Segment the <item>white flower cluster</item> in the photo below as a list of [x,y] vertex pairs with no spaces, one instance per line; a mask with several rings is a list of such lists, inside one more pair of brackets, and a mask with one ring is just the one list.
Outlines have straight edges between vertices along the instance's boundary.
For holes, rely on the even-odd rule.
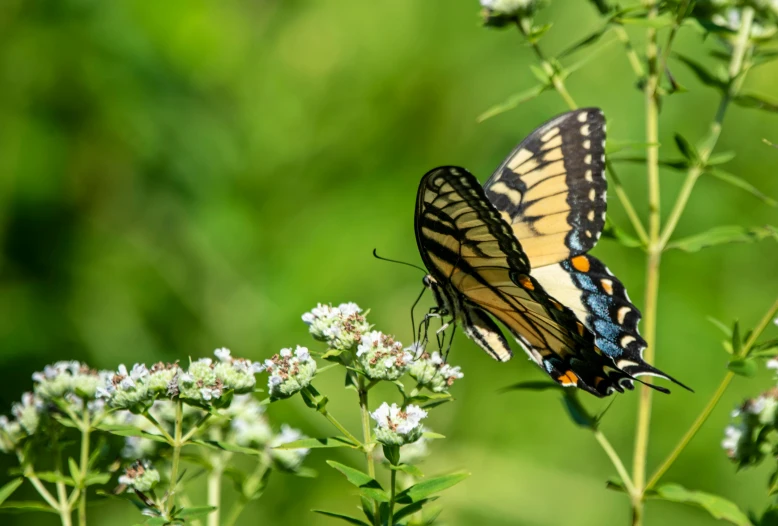
[[242,395],[235,397],[229,408],[225,412],[228,421],[229,429],[227,440],[243,447],[257,448],[265,446],[273,437],[273,432],[265,413],[265,406],[256,401],[252,395]]
[[421,387],[425,387],[434,392],[438,393],[447,392],[449,388],[453,385],[454,381],[460,379],[464,376],[459,366],[452,366],[444,361],[441,355],[437,351],[430,354],[423,352],[421,355],[410,368],[409,373],[417,382]]
[[138,411],[148,408],[158,397],[178,398],[196,405],[213,405],[227,391],[241,394],[253,391],[256,381],[254,375],[263,370],[263,366],[245,359],[233,358],[228,349],[217,349],[214,353],[219,360],[215,362],[208,357],[191,362],[186,372],[176,363],[172,364],[157,363],[148,369],[145,364],[135,364],[130,371],[123,365],[106,381],[104,386],[97,389],[97,395],[108,403],[110,407]]
[[336,307],[329,305],[324,305],[320,303],[314,309],[302,315],[302,319],[309,327],[309,331],[315,339],[326,342],[331,349],[347,350],[351,349],[359,342],[362,335],[370,329],[361,308],[356,303],[343,303]]
[[698,20],[711,22],[715,25],[733,31],[731,35],[723,35],[733,39],[736,38],[735,33],[740,30],[743,18],[743,9],[747,5],[755,9],[755,13],[750,36],[756,39],[764,39],[772,37],[776,32],[776,26],[775,22],[778,15],[778,0],[751,0],[747,2],[736,0],[699,0],[694,4],[693,15]]
[[482,14],[485,24],[491,26],[501,27],[513,22],[520,17],[530,17],[541,5],[541,0],[480,0],[480,4],[484,10]]
[[396,341],[390,336],[377,331],[372,331],[362,335],[356,354],[358,362],[368,378],[376,380],[385,380],[392,381],[400,378],[413,363],[413,355],[402,347],[401,343]]
[[304,347],[298,346],[294,352],[288,348],[283,349],[271,358],[265,361],[264,368],[269,374],[268,386],[271,397],[276,398],[287,398],[309,385],[316,372],[317,366],[308,349]]
[[741,466],[749,465],[757,463],[767,454],[776,449],[778,445],[772,437],[775,433],[767,431],[775,430],[778,425],[778,388],[774,388],[753,399],[748,399],[739,407],[733,411],[731,415],[735,422],[725,429],[725,437],[722,442],[722,446],[730,458]]
[[276,466],[285,471],[293,472],[298,470],[301,466],[304,459],[310,450],[304,448],[296,449],[273,449],[279,446],[303,439],[308,438],[298,430],[292,428],[285,424],[282,424],[280,433],[273,437],[269,443],[271,457],[274,461]]
[[85,364],[74,361],[61,361],[45,366],[43,371],[33,373],[34,391],[41,398],[48,401],[59,399],[77,397],[83,400],[94,400],[98,389],[104,384],[106,380],[112,373],[108,371],[98,371],[91,369]]
[[414,442],[420,438],[423,432],[421,422],[427,416],[427,412],[415,405],[411,404],[404,409],[393,403],[390,407],[386,401],[370,415],[376,422],[375,432],[378,442],[391,446],[400,446]]
[[34,434],[38,429],[45,412],[45,404],[43,400],[32,392],[27,392],[22,395],[21,402],[13,403],[12,408],[13,420],[5,416],[0,416],[0,452],[9,453],[15,450],[23,439]]
[[152,490],[160,481],[160,475],[158,471],[152,467],[149,462],[139,460],[132,464],[130,467],[126,468],[124,474],[120,476],[118,480],[119,484],[125,485],[134,490],[143,493]]

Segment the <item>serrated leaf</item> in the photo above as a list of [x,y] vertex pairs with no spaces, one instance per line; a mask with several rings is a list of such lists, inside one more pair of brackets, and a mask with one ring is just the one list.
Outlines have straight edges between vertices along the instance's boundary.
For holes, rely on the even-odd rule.
[[778,103],[767,100],[764,96],[756,94],[740,94],[733,97],[732,101],[742,107],[758,109],[764,110],[770,112],[778,112]]
[[56,514],[60,513],[43,502],[35,501],[5,501],[0,507],[0,513],[16,513],[28,511],[34,511],[47,512]]
[[211,513],[218,508],[214,506],[200,506],[198,507],[194,507],[184,508],[179,511],[175,516],[178,518],[183,518],[194,519],[206,516]]
[[727,366],[728,369],[735,374],[750,378],[756,375],[758,368],[756,362],[752,359],[746,358],[744,359],[735,359],[729,362]]
[[469,477],[469,473],[460,472],[429,479],[418,483],[397,494],[395,502],[408,504],[418,502],[427,498],[434,494],[444,490],[455,485]]
[[524,103],[537,97],[544,91],[549,89],[549,84],[535,86],[512,96],[503,103],[493,106],[477,117],[477,122],[482,122],[490,118],[513,109]]
[[696,252],[704,248],[722,244],[737,243],[756,242],[768,238],[772,238],[778,240],[778,230],[774,227],[768,226],[762,227],[723,226],[716,227],[708,231],[672,242],[667,245],[667,249],[678,249],[690,252]]
[[666,484],[656,489],[656,497],[665,500],[698,506],[702,508],[715,518],[727,521],[738,526],[753,526],[747,516],[732,502],[720,496],[697,491],[691,491],[677,484]]
[[778,202],[772,198],[764,194],[747,181],[738,176],[717,168],[707,168],[705,172],[706,173],[722,181],[746,191],[755,197],[761,200],[766,204],[773,207],[778,206]]
[[273,448],[274,449],[288,450],[295,449],[335,448],[344,447],[355,448],[359,448],[360,444],[355,444],[349,439],[345,437],[329,437],[325,438],[308,438],[294,441],[282,444]]
[[4,502],[21,486],[24,481],[24,478],[16,478],[7,483],[0,488],[0,505]]
[[700,158],[699,154],[694,146],[686,139],[680,134],[676,133],[674,139],[679,150],[682,155],[693,164],[700,164]]
[[369,524],[359,519],[343,514],[321,510],[314,509],[313,512],[330,517],[339,519],[354,525],[365,526],[370,526]]
[[678,53],[673,53],[673,56],[685,65],[693,72],[700,82],[706,85],[723,91],[726,87],[726,82],[713,73],[709,72],[706,68],[696,61]]

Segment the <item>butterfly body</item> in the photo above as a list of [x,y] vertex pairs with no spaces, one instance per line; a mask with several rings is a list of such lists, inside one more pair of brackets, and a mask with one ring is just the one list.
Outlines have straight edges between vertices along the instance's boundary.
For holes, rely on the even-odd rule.
[[634,377],[645,373],[670,378],[643,361],[641,354],[646,345],[636,329],[641,314],[628,299],[624,286],[600,261],[586,253],[598,240],[605,220],[604,119],[600,110],[586,109],[564,114],[538,128],[514,150],[483,187],[466,169],[449,166],[436,168],[423,176],[417,196],[415,226],[418,248],[429,273],[424,284],[434,292],[438,313],[464,328],[466,334],[496,360],[505,361],[512,357],[511,348],[493,317],[506,327],[528,356],[561,385],[578,387],[600,396],[633,388]]

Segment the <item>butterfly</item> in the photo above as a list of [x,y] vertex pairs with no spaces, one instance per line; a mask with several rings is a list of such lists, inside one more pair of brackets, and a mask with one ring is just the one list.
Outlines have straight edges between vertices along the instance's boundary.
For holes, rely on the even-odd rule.
[[[540,126],[521,142],[483,185],[465,168],[450,166],[437,167],[424,175],[418,190],[415,214],[415,233],[420,253],[428,272],[423,284],[432,291],[437,305],[430,313],[462,326],[466,335],[497,361],[509,361],[513,350],[495,320],[504,325],[530,358],[562,386],[574,386],[600,397],[633,388],[636,376],[653,375],[689,388],[644,361],[641,355],[647,344],[637,331],[641,313],[631,302],[624,286],[600,260],[588,254],[600,237],[606,218],[605,119],[600,109],[587,108],[564,113]],[[670,392],[664,387],[650,385],[661,392]]]

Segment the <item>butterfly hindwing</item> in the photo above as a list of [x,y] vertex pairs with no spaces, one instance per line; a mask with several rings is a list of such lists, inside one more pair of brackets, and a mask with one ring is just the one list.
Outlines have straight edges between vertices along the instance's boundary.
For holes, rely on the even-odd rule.
[[564,385],[574,385],[600,396],[631,386],[629,375],[620,370],[594,344],[594,336],[577,318],[571,310],[549,296],[540,283],[529,274],[529,262],[510,226],[488,200],[476,178],[464,169],[456,167],[441,167],[427,173],[422,179],[417,199],[416,222],[416,236],[421,255],[437,286],[441,287],[457,319],[472,330],[483,331],[501,346],[508,346],[494,325],[484,321],[489,316],[482,316],[478,322],[468,319],[475,311],[465,306],[470,304],[493,316],[509,329],[530,357],[558,382]]
[[506,213],[515,235],[520,240],[533,268],[555,263],[590,250],[599,239],[604,223],[606,209],[605,148],[605,121],[602,112],[595,108],[586,108],[563,114],[542,125],[520,143],[484,185],[487,197],[499,210]]

